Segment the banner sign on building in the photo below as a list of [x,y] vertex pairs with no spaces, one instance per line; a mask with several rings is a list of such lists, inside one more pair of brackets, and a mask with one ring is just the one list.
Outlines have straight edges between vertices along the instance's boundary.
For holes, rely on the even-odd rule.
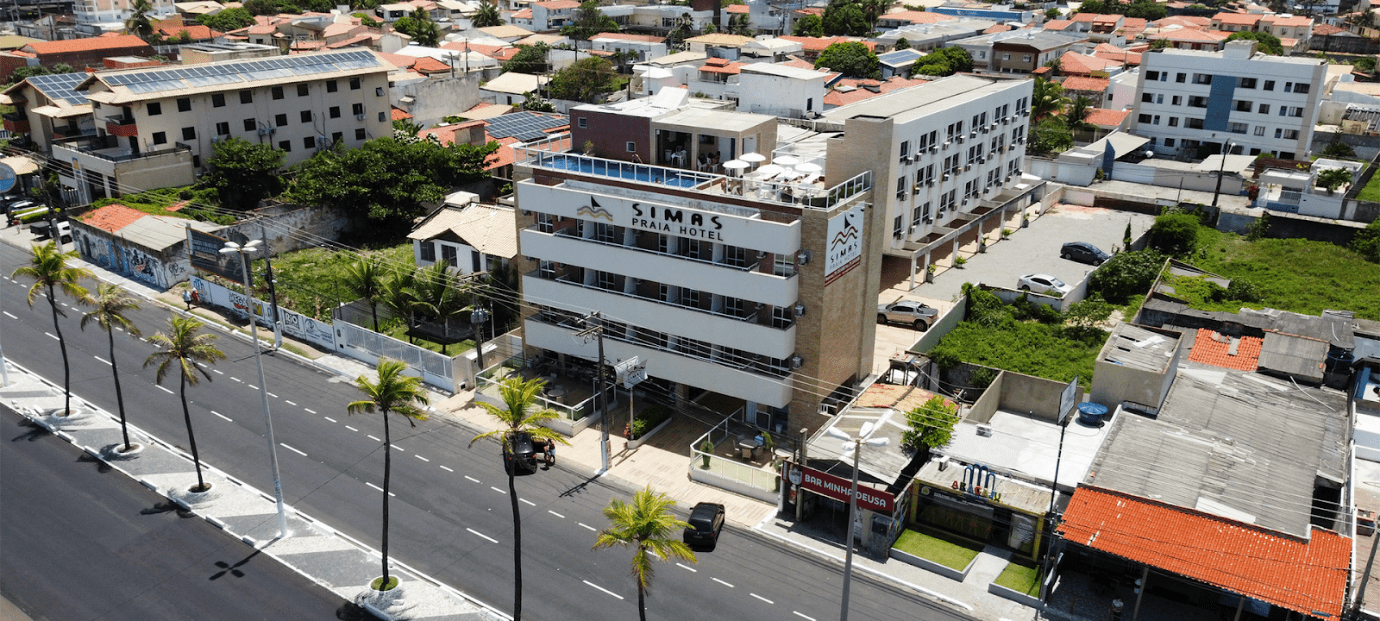
[[219,252],[226,242],[225,238],[187,227],[189,259],[192,267],[200,271],[218,275],[237,283],[244,282],[240,256],[236,253],[224,254]]
[[825,263],[825,284],[828,285],[860,264],[863,244],[864,210],[866,204],[860,203],[852,208],[829,219],[827,229],[827,251]]
[[[787,475],[793,483],[796,478],[796,470],[800,473],[800,487],[811,492],[847,503],[852,486],[851,480],[835,476],[810,468],[801,466],[792,462],[786,462],[792,471]],[[858,508],[891,514],[895,504],[895,498],[883,490],[879,490],[860,484],[857,490],[857,504]]]

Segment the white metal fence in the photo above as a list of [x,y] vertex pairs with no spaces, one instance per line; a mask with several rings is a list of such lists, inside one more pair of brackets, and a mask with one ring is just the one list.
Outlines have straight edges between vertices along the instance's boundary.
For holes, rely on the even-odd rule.
[[334,323],[337,352],[371,364],[377,364],[379,358],[385,357],[400,360],[423,378],[426,383],[450,392],[456,392],[458,388],[454,372],[454,360],[450,357],[393,338],[353,324],[336,315]]

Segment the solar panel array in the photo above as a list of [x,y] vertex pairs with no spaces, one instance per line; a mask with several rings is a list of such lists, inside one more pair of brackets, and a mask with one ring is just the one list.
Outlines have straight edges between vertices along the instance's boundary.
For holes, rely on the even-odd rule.
[[84,72],[75,72],[71,73],[43,75],[28,78],[29,83],[51,100],[64,100],[71,105],[81,105],[90,103],[84,94],[77,92],[72,89],[90,76]]
[[546,137],[548,129],[564,126],[569,124],[568,118],[561,115],[546,115],[529,112],[518,112],[487,119],[487,131],[493,138],[515,137],[523,141],[537,140]]
[[264,80],[305,76],[323,73],[380,66],[378,59],[369,51],[354,51],[336,54],[310,54],[193,66],[184,68],[147,70],[134,73],[107,76],[103,80],[112,86],[125,86],[133,93],[149,93],[170,90],[254,82]]

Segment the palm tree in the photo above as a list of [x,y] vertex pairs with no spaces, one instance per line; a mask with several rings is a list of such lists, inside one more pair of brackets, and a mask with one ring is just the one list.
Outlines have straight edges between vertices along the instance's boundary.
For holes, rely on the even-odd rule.
[[[445,263],[436,263],[419,270],[414,287],[416,298],[413,306],[426,316],[444,322],[444,331],[449,335],[449,322],[451,317],[463,311],[467,308],[463,301],[466,291],[457,285]],[[446,355],[446,346],[443,342],[441,354]]]
[[1065,121],[1070,130],[1075,130],[1084,129],[1090,125],[1084,120],[1092,111],[1094,103],[1090,98],[1080,95],[1070,102]]
[[51,308],[54,327],[60,347],[63,362],[65,403],[63,413],[71,413],[70,371],[69,362],[65,341],[57,317],[66,315],[59,307],[56,297],[58,289],[80,302],[89,296],[89,291],[79,283],[84,278],[93,278],[92,272],[84,268],[67,266],[67,260],[78,258],[75,251],[64,253],[55,241],[31,248],[32,255],[28,265],[20,267],[13,272],[10,278],[31,278],[36,282],[28,289],[27,301],[31,308],[40,292],[45,292]]
[[473,26],[477,28],[489,27],[502,25],[502,18],[495,4],[487,0],[480,1],[480,7],[472,19]]
[[678,558],[696,563],[696,557],[687,545],[677,537],[677,533],[689,525],[673,516],[670,510],[676,503],[664,494],[654,492],[648,487],[635,494],[630,504],[614,497],[603,511],[610,522],[610,527],[599,533],[594,549],[616,546],[636,548],[631,563],[631,572],[637,583],[640,621],[646,621],[645,600],[653,574],[653,561],[649,552],[662,559]]
[[1062,110],[1067,100],[1064,96],[1062,87],[1058,84],[1036,76],[1031,104],[1032,124],[1051,114],[1057,113]]
[[[533,409],[533,403],[545,382],[539,379],[525,380],[514,377],[502,382],[500,392],[505,408],[500,408],[484,402],[479,403],[490,415],[499,420],[502,426],[498,429],[475,436],[470,442],[470,447],[479,440],[499,436],[505,456],[513,452],[513,440],[520,434],[527,434],[536,439],[559,442],[569,446],[568,441],[556,432],[540,424],[558,417],[558,413],[549,409]],[[522,597],[520,509],[515,488],[515,468],[506,468],[508,476],[508,489],[514,525],[514,551],[515,595],[513,621],[520,621]]]
[[368,399],[352,402],[346,406],[349,414],[382,412],[384,425],[384,459],[381,550],[382,558],[382,577],[376,590],[388,590],[392,587],[388,568],[389,494],[391,474],[391,438],[389,420],[389,413],[403,415],[414,428],[417,421],[427,420],[427,415],[420,407],[428,404],[428,397],[419,377],[407,376],[403,374],[407,367],[403,362],[383,357],[377,365],[377,381],[371,381],[361,374],[355,381],[355,385]]
[[82,302],[94,308],[82,316],[80,327],[84,330],[87,325],[93,321],[108,334],[110,362],[115,383],[118,410],[120,418],[124,447],[122,452],[130,451],[130,444],[125,410],[123,406],[122,394],[113,336],[114,328],[121,328],[132,337],[139,337],[141,333],[139,328],[125,316],[126,312],[139,309],[139,305],[118,286],[102,282],[98,287],[96,296],[88,298]]
[[416,293],[414,288],[415,280],[415,272],[403,270],[396,273],[381,282],[379,301],[397,317],[404,320],[410,332],[412,325],[412,317],[416,302]]
[[133,13],[126,23],[127,30],[139,37],[147,41],[153,33],[153,25],[149,18],[149,13],[153,11],[153,7],[148,0],[135,0],[132,5]]
[[170,369],[176,366],[179,377],[181,403],[190,446],[197,474],[197,487],[192,490],[198,492],[207,490],[202,476],[201,467],[186,395],[186,388],[199,384],[198,372],[209,382],[213,379],[201,364],[212,364],[227,357],[212,344],[219,338],[214,334],[197,333],[205,325],[190,317],[173,316],[169,320],[169,329],[168,333],[158,332],[148,340],[158,348],[144,363],[144,367],[156,364],[156,383],[161,384]]
[[343,277],[343,283],[348,291],[353,295],[369,304],[372,314],[374,331],[379,332],[377,309],[383,290],[382,276],[378,262],[374,260],[365,258],[348,265]]

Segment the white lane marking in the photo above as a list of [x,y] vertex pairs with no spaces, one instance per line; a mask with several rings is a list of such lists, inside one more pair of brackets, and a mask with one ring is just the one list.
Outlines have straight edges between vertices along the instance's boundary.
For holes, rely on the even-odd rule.
[[477,536],[496,544],[500,542],[496,540],[470,528],[465,529],[471,533]]
[[285,400],[285,403],[294,406],[298,405],[297,404],[289,400]]
[[597,529],[581,522],[579,525],[591,531],[596,532],[597,532]]
[[43,333],[54,340],[60,340],[59,338],[51,333],[47,332]]
[[158,388],[169,394],[175,394],[175,393],[167,388],[160,385],[157,385]]
[[520,501],[530,506],[536,506],[535,503],[534,503],[522,498],[519,498]]
[[443,465],[442,465],[438,467],[452,473],[454,472],[454,470],[450,468]]
[[468,475],[465,475],[465,478],[471,481],[476,483],[480,483],[480,481]]
[[548,510],[548,513],[554,515],[559,518],[564,519],[567,517],[561,514]]
[[241,383],[243,383],[243,381],[236,377],[232,376],[229,378],[232,379],[234,381]]
[[405,452],[405,451],[402,447],[398,446],[394,445],[396,446],[393,446],[393,449],[401,452]]
[[329,417],[323,416],[324,419],[329,421],[330,422],[334,423],[338,423],[338,421]]
[[430,460],[419,455],[415,455],[415,457],[425,462],[429,462]]
[[19,318],[18,317],[6,311],[2,313],[12,319],[16,320]]
[[233,420],[215,411],[211,411],[211,413],[229,422],[233,422]]
[[345,427],[350,430],[353,431],[357,431],[359,430],[350,426],[346,425]]
[[[366,485],[378,491],[383,492],[382,488],[378,487],[378,486],[371,483],[366,482]],[[390,497],[396,497],[396,494],[391,492],[387,492]]]
[[367,434],[365,435],[371,439],[377,441],[381,441],[381,439],[371,435]]
[[218,370],[212,369],[213,372],[220,375],[224,375],[223,372],[222,372]]
[[506,491],[496,487],[492,486],[491,487],[492,490],[502,494],[506,494],[507,492]]
[[734,588],[734,585],[730,583],[724,581],[717,578],[712,578],[712,581],[713,580],[731,588]]
[[797,611],[792,611],[794,615],[798,616],[805,619],[809,621],[817,621],[812,617],[810,617],[801,613]]
[[249,387],[254,390],[258,390],[259,388],[259,387],[252,384],[248,384]]
[[287,449],[297,453],[302,456],[306,457],[307,455],[306,453],[300,450],[290,446],[284,443],[280,443],[281,446]]
[[308,408],[304,408],[305,411],[312,414],[317,414],[317,412]]
[[98,356],[93,356],[95,359],[105,364],[109,365],[111,364],[110,362],[105,360]]
[[773,601],[751,592],[750,593],[751,596],[767,603],[774,605]]
[[582,580],[585,584],[596,589],[624,601],[625,598],[604,588],[597,585],[586,580]]
[[280,397],[279,396],[271,392],[267,392],[266,394],[271,397],[276,398]]
[[676,565],[682,568],[691,571],[692,573],[696,573],[699,571],[695,569],[678,562],[677,561]]

